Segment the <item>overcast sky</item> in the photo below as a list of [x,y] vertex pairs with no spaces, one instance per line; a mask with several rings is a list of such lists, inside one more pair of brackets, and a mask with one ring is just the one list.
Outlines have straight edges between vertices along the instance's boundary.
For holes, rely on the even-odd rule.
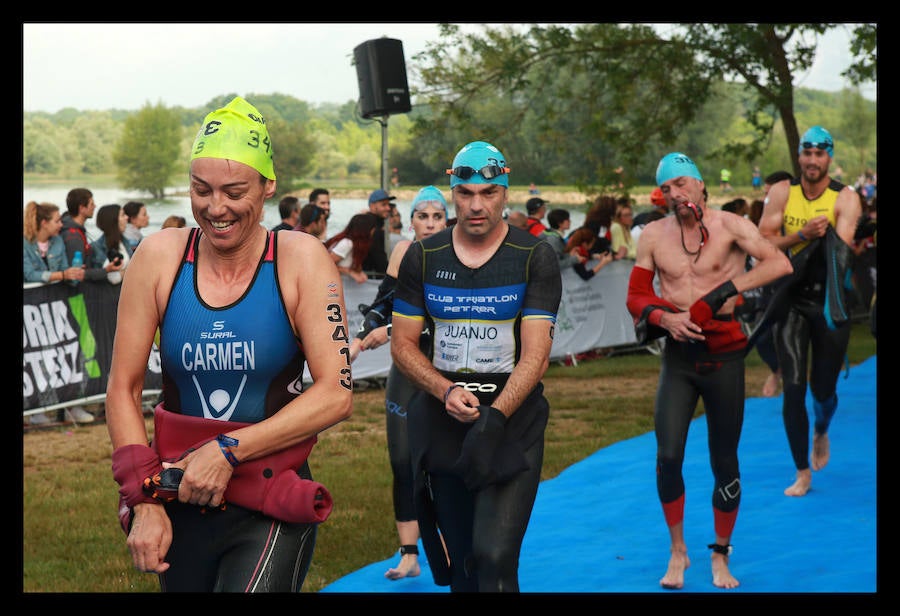
[[[374,23],[258,24],[122,23],[104,24],[24,23],[23,28],[23,110],[54,112],[69,106],[79,110],[139,109],[148,103],[170,106],[198,107],[223,94],[234,93],[239,95],[283,93],[311,103],[332,102],[342,104],[360,97],[352,49],[366,41],[384,36],[401,40],[406,61],[438,37],[438,25],[431,23]],[[808,75],[795,76],[796,86],[836,92],[849,85],[839,75],[850,62],[848,30],[840,28],[830,32],[819,46],[815,64]],[[872,83],[861,90],[866,97],[875,100],[875,87]]]

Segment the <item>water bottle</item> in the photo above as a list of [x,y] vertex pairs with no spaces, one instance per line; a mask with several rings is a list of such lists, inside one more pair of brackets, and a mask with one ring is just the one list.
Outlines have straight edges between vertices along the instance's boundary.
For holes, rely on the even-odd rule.
[[71,266],[74,267],[83,267],[83,257],[81,251],[76,251],[74,254]]

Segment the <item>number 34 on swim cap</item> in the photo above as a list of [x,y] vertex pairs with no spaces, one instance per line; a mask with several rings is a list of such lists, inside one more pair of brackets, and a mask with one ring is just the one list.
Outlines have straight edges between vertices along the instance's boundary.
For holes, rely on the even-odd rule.
[[191,160],[198,158],[216,158],[232,160],[248,165],[270,180],[275,180],[272,145],[267,129],[265,119],[255,107],[241,97],[236,97],[224,107],[209,113],[204,119],[192,145]]

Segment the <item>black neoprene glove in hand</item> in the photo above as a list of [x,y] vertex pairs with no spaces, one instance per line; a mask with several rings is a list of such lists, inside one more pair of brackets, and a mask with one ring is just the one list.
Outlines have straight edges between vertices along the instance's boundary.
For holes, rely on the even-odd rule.
[[739,294],[731,279],[715,288],[709,293],[694,303],[689,310],[691,316],[691,320],[698,325],[702,325],[711,319],[730,297]]
[[480,416],[470,428],[464,439],[460,455],[454,465],[454,469],[462,476],[468,489],[473,490],[478,490],[496,481],[497,477],[496,471],[493,461],[504,435],[507,418],[502,412],[495,408],[487,405],[478,405]]

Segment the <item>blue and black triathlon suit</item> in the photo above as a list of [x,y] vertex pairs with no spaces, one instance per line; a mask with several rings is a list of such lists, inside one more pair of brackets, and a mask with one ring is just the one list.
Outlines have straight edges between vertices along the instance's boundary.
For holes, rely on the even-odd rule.
[[[274,414],[301,392],[305,358],[286,311],[277,278],[276,259],[277,234],[270,232],[252,284],[235,303],[221,307],[208,306],[200,297],[195,282],[200,230],[192,230],[161,324],[160,335],[164,409],[172,412],[222,421],[258,422]],[[315,544],[317,524],[288,524],[229,502],[224,508],[201,507],[176,501],[164,505],[173,525],[173,541],[165,560],[171,565],[160,577],[163,592],[299,592],[309,567]],[[312,479],[307,463],[297,472],[301,477]]]
[[[831,328],[825,315],[827,267],[826,258],[835,259],[834,255],[827,254],[826,243],[823,238],[805,262],[806,268],[801,281],[790,288],[787,315],[774,325],[774,336],[783,383],[783,420],[793,459],[797,470],[809,469],[809,418],[805,402],[807,390],[807,373],[815,418],[814,429],[817,435],[826,434],[837,407],[836,383],[845,359],[851,331],[850,320]],[[832,178],[824,193],[812,201],[805,196],[799,177],[791,181],[783,218],[783,230],[785,235],[796,233],[813,217],[826,214],[831,225],[835,224],[834,206],[839,193],[846,187]],[[801,242],[788,249],[791,257],[805,248],[809,242]],[[810,345],[812,350],[811,360],[809,354]]]
[[[518,563],[521,546],[534,503],[541,472],[544,442],[543,437],[550,410],[540,382],[506,422],[504,439],[494,459],[497,481],[478,491],[470,491],[453,467],[471,424],[459,422],[447,413],[443,401],[418,390],[408,404],[408,425],[415,484],[416,508],[422,539],[435,582],[457,592],[518,591]],[[561,281],[556,253],[549,243],[511,226],[503,243],[487,263],[472,270],[457,259],[452,240],[452,227],[411,245],[400,267],[393,314],[422,320],[433,333],[430,354],[434,366],[446,377],[476,394],[481,404],[490,405],[504,386],[520,356],[520,322],[529,319],[555,319],[561,296]],[[450,562],[448,568],[440,537],[445,541]]]

